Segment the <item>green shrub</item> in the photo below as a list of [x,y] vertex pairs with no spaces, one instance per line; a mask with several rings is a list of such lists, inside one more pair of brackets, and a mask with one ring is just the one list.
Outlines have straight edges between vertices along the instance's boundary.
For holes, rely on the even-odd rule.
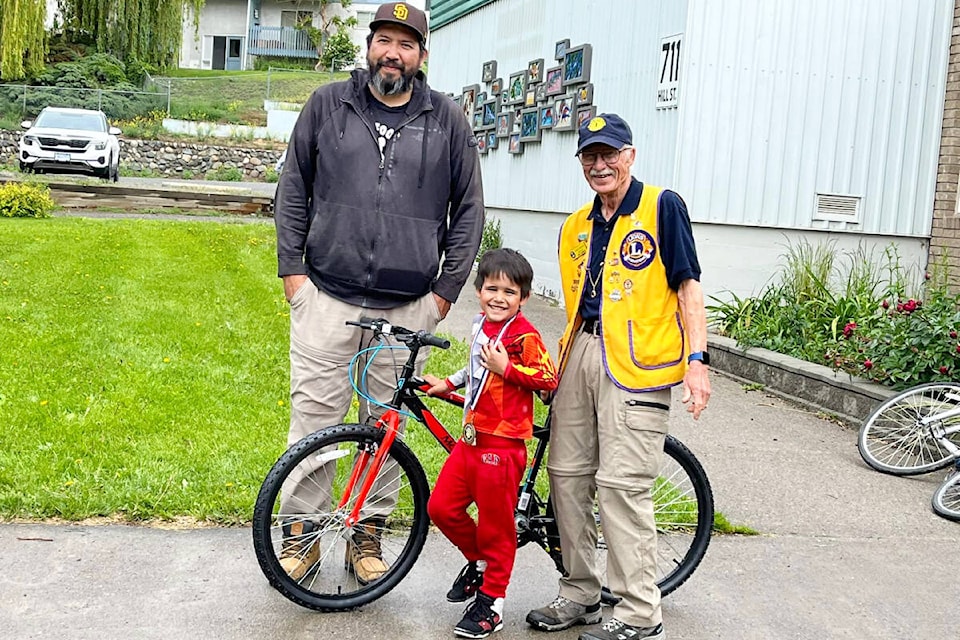
[[268,167],[264,174],[264,181],[268,183],[277,183],[279,180],[279,174],[274,167]]
[[808,361],[818,363],[900,389],[925,382],[955,379],[960,368],[960,340],[956,337],[960,323],[960,294],[951,293],[943,267],[922,276],[902,267],[896,249],[891,245],[879,261],[862,249],[843,254],[846,264],[838,264],[840,256],[832,243],[814,247],[804,242],[790,247],[778,281],[770,284],[757,296],[743,299],[735,295],[708,307],[714,329],[745,346],[759,346]]
[[45,218],[50,217],[55,205],[50,193],[49,189],[46,185],[34,183],[9,183],[0,187],[0,217],[15,218]]
[[221,166],[206,173],[206,179],[214,181],[242,181],[243,177],[243,173],[239,168],[231,166],[221,165]]
[[485,219],[480,247],[477,256],[477,261],[488,251],[492,249],[497,249],[502,247],[502,239],[501,228],[499,219]]

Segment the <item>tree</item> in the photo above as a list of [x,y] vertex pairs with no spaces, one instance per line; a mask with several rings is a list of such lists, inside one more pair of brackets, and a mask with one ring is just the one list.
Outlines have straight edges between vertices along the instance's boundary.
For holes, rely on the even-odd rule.
[[[319,28],[314,26],[311,18],[306,19],[297,24],[300,30],[306,33],[317,50],[319,60],[316,66],[316,70],[322,70],[330,67],[331,61],[340,61],[340,69],[346,63],[354,60],[359,48],[351,43],[347,29],[358,25],[355,17],[351,16],[345,19],[338,15],[331,15],[329,9],[332,4],[338,4],[344,9],[348,9],[353,0],[319,0],[319,9],[318,13],[321,23]],[[327,52],[330,39],[335,40],[335,51]],[[336,34],[331,35],[330,30],[335,26],[337,30]]]
[[355,61],[360,48],[352,42],[346,25],[338,25],[337,32],[327,39],[320,56],[319,66],[334,71],[342,70],[346,66]]
[[46,13],[46,0],[1,0],[0,5],[0,78],[7,80],[21,79],[26,75],[33,75],[42,71],[46,50],[46,36],[44,28]]
[[206,0],[58,0],[65,31],[69,35],[89,34],[93,37],[98,51],[111,54],[126,62],[134,60],[159,67],[168,67],[176,64],[182,42],[183,22],[188,8],[192,10],[195,22]]

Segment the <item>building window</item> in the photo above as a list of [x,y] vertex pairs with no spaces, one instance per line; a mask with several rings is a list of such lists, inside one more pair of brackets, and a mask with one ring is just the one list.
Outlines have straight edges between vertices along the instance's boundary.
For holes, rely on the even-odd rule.
[[369,26],[375,16],[374,12],[361,11],[357,13],[357,28],[364,31],[369,29]]
[[309,24],[312,23],[313,15],[312,11],[285,11],[281,11],[281,27],[286,27],[295,28],[305,23]]

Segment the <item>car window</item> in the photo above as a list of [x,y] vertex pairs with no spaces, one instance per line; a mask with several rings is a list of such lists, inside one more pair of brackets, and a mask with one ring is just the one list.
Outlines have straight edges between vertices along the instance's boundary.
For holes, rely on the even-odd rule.
[[106,120],[98,113],[79,113],[48,111],[43,111],[38,117],[35,123],[36,127],[56,128],[97,132],[107,132]]

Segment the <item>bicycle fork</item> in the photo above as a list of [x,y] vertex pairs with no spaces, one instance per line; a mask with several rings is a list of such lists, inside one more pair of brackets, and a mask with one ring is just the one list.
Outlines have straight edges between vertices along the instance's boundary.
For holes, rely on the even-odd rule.
[[359,488],[353,507],[343,523],[348,527],[352,527],[359,522],[362,508],[365,503],[373,485],[378,476],[393,443],[399,431],[399,413],[394,409],[390,409],[381,416],[376,427],[384,431],[384,436],[376,452],[372,454],[369,446],[365,447],[358,453],[337,509],[345,509],[358,484]]

